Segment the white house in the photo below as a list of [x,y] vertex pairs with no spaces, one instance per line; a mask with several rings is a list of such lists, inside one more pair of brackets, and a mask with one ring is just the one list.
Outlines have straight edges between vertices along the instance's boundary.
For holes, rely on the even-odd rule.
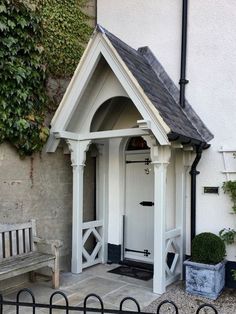
[[[236,175],[236,164],[232,154],[236,151],[234,125],[236,116],[235,103],[236,99],[235,86],[236,62],[234,33],[236,5],[232,0],[228,0],[223,3],[212,1],[189,1],[187,43],[187,76],[189,83],[186,87],[186,97],[189,101],[179,102],[178,82],[180,78],[184,89],[187,79],[180,74],[182,1],[172,0],[97,0],[97,15],[98,25],[77,68],[51,124],[51,134],[47,147],[47,152],[55,152],[60,142],[68,145],[71,156],[73,171],[73,220],[72,243],[72,272],[79,273],[86,267],[106,261],[133,260],[154,265],[154,292],[163,293],[167,285],[181,277],[183,257],[190,252],[191,236],[202,231],[218,232],[225,227],[235,227],[230,213],[230,202],[221,190],[222,182]],[[228,253],[228,258],[234,260],[235,251],[233,246]]]

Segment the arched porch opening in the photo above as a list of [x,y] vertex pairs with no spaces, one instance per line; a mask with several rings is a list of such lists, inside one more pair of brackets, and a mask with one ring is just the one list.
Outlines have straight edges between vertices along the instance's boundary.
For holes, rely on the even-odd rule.
[[133,128],[133,127],[137,127],[137,121],[142,119],[141,115],[129,97],[118,96],[109,99],[104,102],[97,110],[94,115],[90,125],[90,131],[93,132],[113,130]]

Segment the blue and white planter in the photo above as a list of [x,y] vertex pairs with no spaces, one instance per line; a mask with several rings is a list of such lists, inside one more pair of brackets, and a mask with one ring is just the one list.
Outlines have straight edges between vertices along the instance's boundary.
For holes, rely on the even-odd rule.
[[215,265],[213,265],[198,263],[187,260],[184,264],[186,268],[186,291],[191,294],[198,295],[214,300],[216,300],[222,291],[225,285],[225,263],[227,262],[223,261]]

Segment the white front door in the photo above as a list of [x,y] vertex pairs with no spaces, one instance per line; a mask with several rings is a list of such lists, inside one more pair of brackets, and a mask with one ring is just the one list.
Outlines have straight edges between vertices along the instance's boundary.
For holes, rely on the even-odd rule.
[[154,184],[153,167],[150,161],[150,155],[145,153],[146,154],[127,154],[126,159],[125,202],[124,231],[124,258],[129,259],[151,263],[153,262],[154,224],[153,220],[154,218],[154,208],[153,204],[154,194],[153,188]]

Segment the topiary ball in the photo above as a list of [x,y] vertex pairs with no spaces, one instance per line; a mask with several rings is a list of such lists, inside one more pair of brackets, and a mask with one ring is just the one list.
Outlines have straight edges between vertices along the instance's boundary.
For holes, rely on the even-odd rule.
[[225,243],[216,235],[212,233],[206,232],[198,235],[193,239],[192,244],[192,261],[200,263],[209,264],[216,264],[222,261],[224,258],[226,254]]

